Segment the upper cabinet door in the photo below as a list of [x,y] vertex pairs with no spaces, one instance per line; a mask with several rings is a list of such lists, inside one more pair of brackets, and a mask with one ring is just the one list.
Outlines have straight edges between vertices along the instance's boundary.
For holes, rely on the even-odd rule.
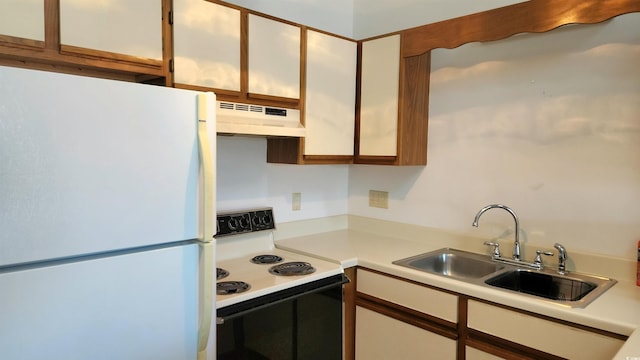
[[357,62],[357,43],[310,30],[307,33],[307,57],[305,123],[307,134],[304,141],[304,155],[353,155],[354,146],[355,110],[355,85]]
[[300,74],[301,28],[259,16],[250,14],[248,28],[248,57],[249,71],[248,90],[249,94],[257,94],[296,99],[300,98]]
[[174,0],[174,82],[179,83],[235,91],[240,91],[241,67],[240,53],[241,39],[240,11],[203,0]]
[[162,5],[160,0],[112,0],[106,1],[84,0],[60,0],[60,35],[61,45],[70,45],[76,47],[109,52],[151,59],[162,60]]
[[360,119],[360,133],[359,156],[397,156],[399,75],[400,59],[400,34],[363,42],[362,47],[361,98]]
[[0,35],[36,40],[40,41],[44,41],[44,5],[43,0],[0,0]]

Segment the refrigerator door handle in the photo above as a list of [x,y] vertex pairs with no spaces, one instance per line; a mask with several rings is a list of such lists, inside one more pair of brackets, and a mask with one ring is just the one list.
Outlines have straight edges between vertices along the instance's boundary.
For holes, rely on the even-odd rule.
[[213,175],[214,169],[208,132],[207,127],[207,122],[209,115],[208,107],[210,103],[215,104],[214,93],[208,93],[206,94],[198,94],[197,104],[198,108],[198,136],[199,152],[203,177],[203,215],[203,233],[200,242],[209,242],[213,241],[214,230],[213,227],[213,219],[215,216],[213,197],[214,192],[213,185],[215,180]]
[[209,115],[208,107],[215,102],[214,93],[197,94],[198,134],[198,140],[203,184],[202,219],[203,223],[202,236],[200,240],[200,311],[198,338],[198,358],[205,358],[208,340],[210,332],[213,307],[213,267],[214,263],[213,254],[214,248],[213,237],[214,233],[213,222],[215,215],[213,196],[214,192],[213,184],[215,179],[213,177],[214,169],[207,127],[207,122]]

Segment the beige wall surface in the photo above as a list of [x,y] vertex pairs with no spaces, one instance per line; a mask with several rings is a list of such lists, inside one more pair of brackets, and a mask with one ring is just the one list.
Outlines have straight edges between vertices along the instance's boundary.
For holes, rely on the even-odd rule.
[[[493,210],[482,216],[479,229],[471,227],[473,216],[482,206],[492,203],[503,203],[514,208],[520,217],[523,242],[551,247],[554,242],[562,242],[569,251],[590,252],[631,259],[636,255],[635,245],[640,237],[640,70],[636,63],[640,55],[640,14],[627,14],[597,25],[577,25],[564,27],[550,33],[520,35],[497,42],[468,44],[452,50],[434,50],[432,58],[428,163],[427,167],[336,166],[299,166],[264,164],[266,141],[262,139],[229,139],[219,144],[219,208],[269,204],[275,207],[278,222],[301,220],[345,213],[471,233],[490,238],[501,236],[506,244],[512,240],[513,220],[505,211]],[[389,209],[369,208],[368,190],[389,191]],[[291,192],[302,192],[301,211],[291,211]]]
[[[378,167],[356,166],[350,170],[350,197],[349,210],[352,214],[474,233],[489,237],[503,236],[506,243],[513,238],[513,220],[507,212],[494,209],[482,216],[479,229],[472,228],[471,223],[476,212],[487,204],[502,203],[513,208],[519,214],[523,241],[551,246],[556,240],[568,248],[628,258],[635,257],[635,246],[640,234],[640,69],[637,65],[640,54],[640,14],[627,14],[598,25],[569,26],[550,33],[521,35],[497,42],[468,44],[452,50],[433,50],[431,81],[428,163],[425,168],[382,169]],[[389,191],[389,210],[368,208],[368,189]]]

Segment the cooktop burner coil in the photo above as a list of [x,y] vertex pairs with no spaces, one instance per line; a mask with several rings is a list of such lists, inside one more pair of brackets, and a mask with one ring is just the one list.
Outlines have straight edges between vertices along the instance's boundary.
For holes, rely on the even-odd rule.
[[226,270],[221,268],[216,268],[216,280],[219,280],[227,277],[228,275],[229,277],[229,271]]
[[217,283],[216,294],[221,295],[225,295],[241,293],[249,290],[251,286],[247,283],[240,281],[222,281]]
[[289,262],[273,266],[268,270],[271,274],[284,276],[303,275],[311,274],[316,270],[310,263],[306,262]]
[[261,255],[258,255],[252,258],[251,262],[255,264],[271,264],[278,263],[284,260],[283,259],[283,258],[279,256],[270,254],[265,254]]

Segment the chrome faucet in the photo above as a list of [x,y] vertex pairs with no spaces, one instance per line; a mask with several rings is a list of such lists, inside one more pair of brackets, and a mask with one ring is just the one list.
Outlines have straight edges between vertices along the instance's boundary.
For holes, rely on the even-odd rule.
[[566,274],[566,265],[567,255],[566,250],[563,245],[559,244],[560,243],[555,243],[554,246],[558,251],[558,273],[562,275]]
[[504,205],[498,204],[494,204],[486,206],[479,211],[476,215],[472,225],[475,227],[478,227],[478,222],[481,215],[485,212],[490,209],[497,208],[503,209],[511,214],[515,222],[515,235],[513,255],[513,260],[520,261],[520,252],[519,229],[519,222],[517,216],[514,211],[510,208]]

